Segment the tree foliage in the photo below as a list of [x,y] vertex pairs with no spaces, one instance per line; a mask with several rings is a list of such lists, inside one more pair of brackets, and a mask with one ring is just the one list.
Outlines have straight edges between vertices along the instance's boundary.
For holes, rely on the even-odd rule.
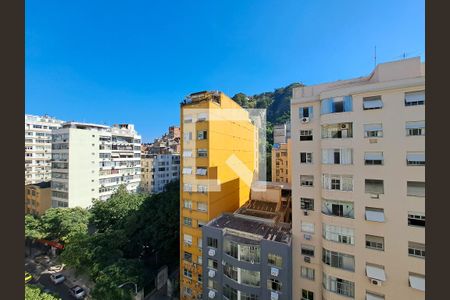
[[61,300],[61,298],[53,296],[53,295],[43,292],[39,287],[29,285],[25,285],[25,300]]
[[44,237],[45,235],[42,228],[40,219],[31,214],[27,214],[26,216],[25,214],[25,237],[33,239],[40,239]]

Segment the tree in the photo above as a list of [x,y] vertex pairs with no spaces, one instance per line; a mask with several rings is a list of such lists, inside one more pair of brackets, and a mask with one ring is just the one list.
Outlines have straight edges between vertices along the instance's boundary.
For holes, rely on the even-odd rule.
[[40,239],[44,237],[45,236],[40,219],[32,215],[28,214],[26,215],[25,216],[25,236],[26,238],[35,239]]
[[51,208],[47,210],[41,218],[41,226],[47,240],[57,240],[68,243],[73,236],[80,234],[87,233],[88,225],[90,217],[89,211],[79,207],[73,208]]
[[44,292],[38,287],[31,286],[29,285],[25,285],[25,300],[61,300],[61,298],[53,296],[53,295]]

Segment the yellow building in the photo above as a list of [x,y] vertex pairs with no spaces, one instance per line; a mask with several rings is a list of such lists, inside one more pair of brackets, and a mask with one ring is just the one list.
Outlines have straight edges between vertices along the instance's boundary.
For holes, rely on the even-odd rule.
[[285,182],[290,183],[291,181],[290,153],[291,145],[291,139],[287,139],[287,143],[275,144],[272,149],[272,158],[271,156],[272,164],[272,182]]
[[181,165],[180,192],[180,287],[181,299],[201,299],[202,291],[202,236],[201,227],[224,212],[232,212],[249,200],[251,183],[257,171],[257,155],[255,149],[256,128],[249,117],[249,113],[224,94],[220,92],[201,92],[190,95],[181,105],[181,150],[182,154]]
[[25,213],[27,214],[42,215],[47,209],[51,208],[51,187],[50,182],[40,182],[42,183],[30,184],[25,186]]

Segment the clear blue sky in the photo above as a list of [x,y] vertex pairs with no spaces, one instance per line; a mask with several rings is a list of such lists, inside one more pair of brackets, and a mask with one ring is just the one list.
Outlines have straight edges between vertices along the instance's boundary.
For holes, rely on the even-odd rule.
[[425,32],[424,1],[410,0],[395,1],[381,0],[328,1],[272,0],[236,0],[126,1],[80,0],[74,1],[26,0],[26,53],[26,114],[49,114],[64,120],[73,120],[97,123],[134,123],[146,142],[165,132],[168,126],[179,123],[179,103],[185,95],[202,90],[220,90],[231,96],[238,92],[252,94],[268,91],[296,82],[312,84],[367,75],[372,71],[374,64],[374,46],[377,45],[377,62],[401,59],[402,53],[412,56],[425,56]]

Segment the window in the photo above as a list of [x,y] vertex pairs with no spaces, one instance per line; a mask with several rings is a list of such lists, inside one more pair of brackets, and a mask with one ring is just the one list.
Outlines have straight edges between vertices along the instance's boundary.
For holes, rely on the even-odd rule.
[[268,253],[268,264],[275,266],[279,268],[283,267],[282,266],[282,261],[283,261],[281,256],[272,253]]
[[374,194],[378,195],[379,194],[384,194],[384,184],[383,180],[375,179],[365,179],[365,193]]
[[374,208],[366,207],[365,210],[365,218],[367,221],[380,222],[385,222],[384,209],[378,208]]
[[351,228],[344,227],[326,224],[324,223],[322,227],[323,233],[322,231],[323,237],[323,238],[329,241],[333,241],[339,243],[354,245],[354,230]]
[[313,135],[312,130],[300,130],[300,141],[312,141],[313,139]]
[[313,116],[313,107],[311,106],[307,107],[303,107],[299,108],[299,115],[300,119],[305,118],[312,118]]
[[425,103],[425,90],[421,91],[409,92],[405,93],[405,106],[413,106],[424,105]]
[[191,141],[192,139],[192,132],[185,132],[183,135],[184,140],[187,141]]
[[198,141],[199,140],[206,140],[207,138],[207,131],[199,131],[197,134]]
[[302,186],[313,187],[313,178],[315,178],[311,175],[300,175],[300,185]]
[[207,157],[207,149],[198,149],[197,152],[198,157]]
[[208,193],[208,186],[202,185],[197,185],[197,191],[200,193]]
[[409,181],[407,181],[407,195],[410,196],[421,197],[425,197],[425,182]]
[[187,217],[184,217],[184,225],[191,227],[192,227],[192,219]]
[[267,280],[267,288],[270,290],[277,291],[281,291],[281,289],[282,285],[280,281],[276,279],[271,278]]
[[412,212],[408,212],[408,225],[411,226],[425,227],[425,215],[424,213]]
[[322,149],[322,164],[341,164],[345,165],[354,163],[353,162],[353,153],[352,149]]
[[367,235],[365,236],[366,244],[366,248],[375,250],[384,251],[384,237],[377,236],[371,235]]
[[210,247],[214,248],[218,248],[218,240],[214,238],[208,237],[207,240],[207,246]]
[[409,166],[424,166],[425,164],[425,153],[423,152],[408,152],[406,158],[408,167]]
[[345,138],[352,138],[353,134],[352,127],[352,123],[339,123],[335,124],[321,125],[321,136],[323,139],[330,138],[336,138],[340,139]]
[[342,295],[347,297],[354,298],[354,293],[355,287],[354,282],[353,282],[332,276],[323,273],[323,287],[327,290],[334,293]]
[[311,268],[301,266],[301,277],[310,280],[315,280],[315,270]]
[[216,270],[218,269],[218,264],[217,260],[211,259],[208,258],[208,267]]
[[191,262],[192,262],[192,254],[188,252],[184,252],[184,260]]
[[192,236],[187,234],[184,234],[184,241],[185,245],[191,246],[192,244]]
[[183,273],[185,277],[192,279],[192,271],[188,270],[185,268],[184,269]]
[[383,131],[382,124],[380,123],[378,124],[365,124],[364,127],[364,137],[367,138],[378,138],[383,136]]
[[343,97],[338,97],[325,99],[321,101],[321,114],[337,113],[342,112],[348,112],[352,111],[352,97],[350,96],[345,96]]
[[197,279],[199,283],[202,283],[202,275],[200,274],[199,273]]
[[322,212],[326,215],[335,216],[339,217],[354,218],[354,211],[353,204],[352,202],[333,200],[325,200],[325,198],[323,202],[322,200]]
[[208,280],[208,288],[211,289],[218,290],[218,286],[217,281],[216,281],[209,279]]
[[192,150],[184,150],[183,153],[183,157],[192,157]]
[[314,293],[311,291],[307,291],[309,290],[302,289],[302,296],[301,300],[314,300]]
[[369,110],[380,109],[383,107],[383,103],[381,97],[382,96],[374,96],[370,97],[364,97],[363,100],[363,110]]
[[205,167],[197,167],[196,174],[196,175],[205,176],[207,175],[207,168]]
[[343,269],[349,271],[354,271],[355,267],[355,260],[353,255],[327,250],[328,249],[323,248],[322,257],[322,261],[326,264],[332,267]]
[[308,152],[301,152],[300,155],[300,163],[311,164],[312,162],[312,153]]
[[426,292],[425,291],[425,276],[423,275],[413,273],[409,273],[409,283],[410,287],[411,287],[418,290]]
[[301,245],[301,254],[303,255],[310,256],[314,257],[315,250],[314,246],[306,245]]
[[301,209],[304,210],[314,210],[314,199],[308,198],[300,198],[301,204]]
[[[225,284],[223,288],[223,294],[224,298],[231,300],[238,300],[238,291],[235,289],[231,287],[227,284]],[[242,298],[242,294],[241,292],[241,296]]]
[[208,208],[208,204],[204,202],[198,202],[197,205],[197,209],[198,211],[207,212]]
[[184,287],[184,294],[189,296],[193,293],[192,292],[191,288],[187,287]]
[[411,256],[422,258],[425,258],[425,244],[418,243],[412,242],[408,242],[408,255]]
[[197,116],[197,122],[199,122],[206,121],[208,116],[207,113],[199,113]]
[[186,192],[192,192],[192,184],[190,184],[184,183],[183,187],[183,191]]
[[383,152],[365,152],[364,157],[365,165],[383,165]]
[[199,228],[204,227],[202,226],[206,225],[207,222],[199,220],[198,220],[197,224]]
[[377,294],[370,292],[367,291],[366,294],[366,298],[364,299],[369,300],[385,300],[385,299],[384,295]]
[[192,123],[193,119],[192,115],[185,115],[184,118],[184,123]]
[[411,122],[406,122],[406,135],[409,136],[421,136],[425,135],[425,121],[409,121]]
[[377,280],[382,281],[386,281],[386,277],[385,273],[384,266],[366,263],[366,275],[368,278]]
[[197,263],[200,265],[202,265],[202,258],[201,253],[197,258]]
[[188,175],[192,174],[192,168],[190,167],[184,167],[182,173],[184,175]]
[[327,190],[352,191],[353,189],[353,177],[350,175],[339,175],[323,174],[322,179],[323,188]]
[[192,201],[190,200],[186,200],[185,198],[184,203],[184,208],[191,209],[192,209]]
[[224,252],[228,255],[237,259],[239,257],[238,254],[238,245],[236,242],[225,239],[223,249],[224,247]]
[[301,221],[301,231],[303,232],[310,233],[314,233],[314,223],[312,223]]

